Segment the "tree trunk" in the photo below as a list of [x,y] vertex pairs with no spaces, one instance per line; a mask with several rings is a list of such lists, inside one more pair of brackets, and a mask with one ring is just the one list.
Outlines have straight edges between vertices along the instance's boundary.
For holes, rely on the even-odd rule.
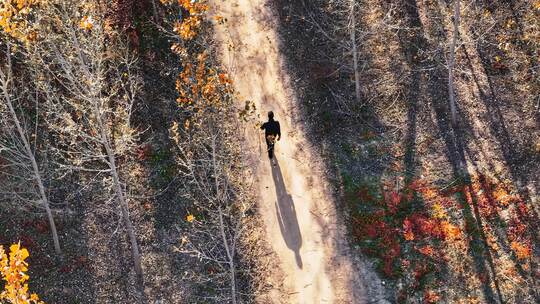
[[[114,152],[113,152],[104,128],[104,125],[100,117],[99,122],[101,130],[101,138],[107,154],[109,168],[111,169],[111,173],[116,194],[121,211],[125,226],[130,242],[134,265],[135,272],[140,277],[142,277],[141,257],[135,232],[133,225],[130,219],[128,206],[123,189],[122,188],[115,160]],[[99,115],[99,111],[95,112]]]
[[10,99],[8,91],[8,83],[10,79],[8,75],[8,79],[3,84],[3,93],[11,115],[15,123],[19,136],[23,143],[25,151],[31,162],[34,178],[38,186],[40,194],[41,202],[46,211],[53,239],[55,251],[58,256],[62,254],[59,242],[59,239],[53,215],[52,214],[49,203],[39,169],[35,156],[28,141],[27,136],[22,127]]
[[355,92],[356,102],[359,104],[361,100],[360,82],[360,78],[358,66],[358,53],[356,39],[356,32],[355,9],[355,0],[351,0],[351,12],[350,37],[352,45],[353,61],[353,65],[355,81]]
[[158,10],[156,2],[155,1],[157,0],[150,0],[152,3],[153,13],[154,17],[154,21],[157,25],[158,24],[160,23]]
[[234,252],[234,248],[230,248],[227,237],[225,233],[225,229],[221,207],[219,207],[219,211],[220,229],[221,234],[226,251],[227,256],[228,258],[231,283],[231,291],[232,303],[235,304],[237,303],[236,296],[236,279],[235,275]]
[[[231,290],[232,304],[237,304],[236,293],[236,275],[234,259],[235,249],[233,240],[233,247],[231,248],[227,237],[225,232],[225,228],[221,206],[218,207],[219,214],[220,230],[223,242],[226,252],[228,260],[230,276],[231,284]],[[218,177],[216,158],[217,158],[216,151],[216,139],[214,136],[212,139],[212,163],[214,174],[216,197],[221,204],[221,198]]]
[[457,114],[455,98],[454,89],[454,76],[455,56],[456,58],[455,50],[459,34],[460,10],[460,0],[455,0],[454,23],[454,29],[453,38],[450,47],[450,57],[448,67],[448,71],[449,75],[448,84],[449,98],[452,124],[454,127],[457,126]]

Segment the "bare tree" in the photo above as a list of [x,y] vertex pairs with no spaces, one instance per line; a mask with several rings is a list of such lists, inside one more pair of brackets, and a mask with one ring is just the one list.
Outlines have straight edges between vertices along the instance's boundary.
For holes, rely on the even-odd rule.
[[350,16],[350,37],[352,46],[351,50],[353,54],[353,66],[355,82],[355,92],[356,102],[359,104],[361,100],[360,76],[358,64],[358,52],[356,36],[356,31],[357,29],[356,25],[355,8],[355,0],[350,0],[351,13]]
[[17,113],[17,102],[24,98],[28,98],[29,96],[18,96],[15,87],[15,80],[13,76],[13,69],[11,57],[11,51],[8,43],[6,54],[6,65],[0,68],[0,90],[2,106],[0,108],[0,155],[6,163],[5,165],[0,165],[0,176],[4,176],[3,185],[4,187],[9,184],[7,180],[13,180],[15,187],[10,187],[10,198],[11,203],[18,201],[29,203],[34,206],[42,207],[46,212],[53,239],[56,254],[60,256],[62,252],[60,246],[58,234],[54,218],[51,209],[44,180],[36,156],[37,150],[36,144],[32,145],[30,138],[39,136],[39,132],[30,129],[24,120],[24,115],[21,113]]
[[366,44],[369,39],[382,28],[390,28],[395,25],[390,24],[392,15],[395,9],[395,4],[391,4],[386,14],[367,27],[365,20],[357,17],[368,9],[357,0],[338,0],[334,1],[310,3],[309,1],[302,1],[305,9],[301,18],[307,22],[309,26],[316,30],[332,46],[331,50],[323,48],[319,56],[329,61],[336,70],[324,77],[328,77],[340,73],[349,73],[353,75],[354,88],[338,88],[338,94],[333,93],[336,102],[341,111],[350,112],[353,107],[349,106],[353,100],[356,104],[355,108],[363,106],[367,101],[362,102],[362,97],[366,95],[368,86],[362,87],[362,74],[370,72],[365,70],[368,66],[361,54],[372,52]]
[[239,182],[242,178],[239,150],[234,143],[227,140],[233,132],[221,124],[217,112],[204,112],[205,117],[199,116],[202,120],[198,120],[196,130],[182,131],[175,125],[172,130],[178,149],[177,160],[182,178],[188,190],[185,194],[186,199],[194,203],[192,212],[195,213],[191,227],[183,232],[182,245],[179,249],[180,252],[199,258],[204,264],[212,265],[215,270],[212,281],[218,286],[229,286],[230,292],[227,299],[236,304],[238,299],[237,276],[237,244],[242,231],[243,220],[250,207],[249,196]]
[[120,160],[128,157],[135,148],[138,132],[132,127],[130,122],[132,107],[141,86],[141,81],[136,71],[137,59],[119,37],[112,30],[106,31],[103,4],[83,3],[71,1],[57,1],[40,14],[40,21],[41,28],[50,30],[41,33],[41,42],[30,51],[37,84],[41,94],[45,97],[47,108],[46,122],[57,137],[57,142],[52,149],[57,157],[62,160],[59,165],[61,169],[80,172],[93,175],[92,180],[100,180],[101,193],[106,193],[106,200],[115,202],[120,212],[131,247],[136,275],[142,275],[141,260],[136,234],[129,213],[128,199],[126,195],[127,186],[123,183]]

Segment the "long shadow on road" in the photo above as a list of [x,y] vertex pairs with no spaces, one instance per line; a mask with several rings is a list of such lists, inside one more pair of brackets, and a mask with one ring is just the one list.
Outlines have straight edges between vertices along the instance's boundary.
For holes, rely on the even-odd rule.
[[300,254],[300,249],[302,245],[302,237],[297,218],[295,206],[291,194],[287,192],[285,184],[278,161],[275,157],[271,162],[272,174],[276,191],[276,202],[275,204],[277,217],[281,233],[288,248],[294,252],[297,266],[302,270],[303,264]]

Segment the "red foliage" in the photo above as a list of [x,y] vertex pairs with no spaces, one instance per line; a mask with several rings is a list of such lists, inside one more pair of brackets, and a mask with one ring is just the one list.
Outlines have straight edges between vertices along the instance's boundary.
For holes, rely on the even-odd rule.
[[408,218],[406,218],[403,223],[403,233],[405,240],[409,241],[414,240],[413,224],[412,223]]
[[426,264],[421,263],[417,263],[413,273],[414,275],[415,281],[418,282],[427,274],[429,273],[429,270]]
[[65,273],[69,273],[73,271],[75,271],[79,269],[83,269],[90,270],[90,263],[89,259],[85,256],[80,255],[70,260],[70,262],[62,266],[59,270],[59,272]]
[[432,238],[445,239],[445,235],[444,231],[442,227],[442,221],[435,219],[433,219],[426,215],[417,213],[406,219],[407,223],[408,229],[412,228],[412,232],[416,235],[422,236],[424,238]]
[[36,221],[34,226],[39,233],[44,234],[49,233],[49,224],[46,220],[42,220],[40,221]]
[[421,192],[426,186],[426,182],[422,180],[418,179],[413,181],[408,185],[408,187],[409,189],[415,192]]
[[18,239],[20,239],[20,243],[22,247],[26,248],[30,251],[32,251],[36,248],[38,247],[37,244],[34,239],[29,236],[29,235],[24,234]]
[[526,233],[527,227],[519,218],[514,218],[510,220],[508,230],[510,238],[515,240],[521,238]]
[[24,228],[29,229],[33,228],[37,230],[37,232],[44,234],[49,232],[49,225],[47,221],[45,220],[27,220],[29,221],[25,221],[22,225]]
[[490,279],[488,274],[484,272],[480,273],[478,273],[478,278],[480,281],[480,282],[484,283],[484,284],[489,282],[489,278]]
[[382,270],[385,275],[389,277],[395,276],[394,275],[394,263],[393,265],[394,260],[390,258],[385,258],[383,261],[383,266]]
[[504,64],[498,61],[494,61],[492,65],[495,70],[506,70],[508,67]]
[[374,238],[378,236],[379,230],[380,228],[384,228],[384,223],[382,222],[377,222],[375,223],[370,225],[366,225],[365,230],[366,228],[366,234],[368,237],[373,239]]
[[397,263],[399,257],[401,253],[401,247],[399,243],[396,239],[386,238],[387,243],[384,243],[385,251],[383,258],[383,272],[389,277],[395,276],[395,267]]
[[137,148],[136,152],[136,156],[139,161],[143,161],[146,160],[152,155],[153,151],[153,147],[149,144],[145,144]]
[[520,217],[531,218],[530,213],[528,208],[523,201],[519,201],[517,204],[517,210],[519,211],[519,215]]
[[111,8],[110,15],[110,19],[113,25],[122,30],[131,28],[135,28],[134,23],[135,17],[140,16],[148,15],[152,10],[150,1],[146,0],[114,0],[110,8]]
[[107,17],[109,24],[116,28],[126,32],[129,40],[130,47],[135,50],[138,50],[140,46],[140,34],[138,29],[135,24],[135,19],[152,19],[152,11],[153,9],[152,2],[147,0],[114,0],[110,6],[110,10]]
[[[380,188],[382,199],[367,187],[362,187],[353,196],[352,206],[360,207],[353,214],[353,231],[358,240],[369,241],[361,243],[365,253],[380,259],[382,272],[388,277],[394,278],[401,274],[407,289],[430,286],[431,277],[426,275],[441,268],[441,264],[447,261],[446,249],[454,251],[454,246],[444,249],[446,245],[464,238],[463,224],[470,238],[475,236],[482,229],[495,229],[494,225],[500,225],[501,220],[506,223],[505,228],[508,245],[521,263],[530,263],[531,257],[536,250],[532,237],[536,220],[529,208],[512,187],[509,181],[499,182],[487,176],[479,175],[473,177],[469,184],[460,184],[440,190],[423,180],[414,180],[404,189],[395,189],[395,183],[384,181]],[[472,208],[472,217],[478,211],[485,227],[478,227],[475,221],[466,220],[459,224],[454,224],[451,219],[455,208]],[[424,303],[437,303],[441,297],[432,290],[424,290]],[[488,283],[490,278],[488,274],[477,274],[481,282]],[[457,193],[462,194],[454,197]]]
[[72,272],[73,269],[71,265],[67,264],[63,266],[59,269],[59,272],[64,273],[68,273]]
[[361,187],[357,194],[358,198],[363,202],[371,202],[375,200],[375,198],[369,193],[369,189],[366,187]]
[[386,192],[384,193],[384,197],[386,204],[387,207],[391,214],[395,214],[397,211],[400,203],[402,199],[402,194],[399,193],[394,191],[389,191],[391,192]]
[[434,248],[432,246],[426,245],[428,246],[423,246],[418,249],[418,251],[424,255],[428,256],[433,257],[435,253]]

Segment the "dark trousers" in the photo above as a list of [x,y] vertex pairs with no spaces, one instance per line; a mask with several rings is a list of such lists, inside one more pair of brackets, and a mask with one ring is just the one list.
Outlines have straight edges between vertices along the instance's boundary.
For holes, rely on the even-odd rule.
[[[266,138],[267,147],[268,153],[269,158],[272,159],[273,157],[274,148],[275,142],[275,135],[269,134],[265,136]],[[274,136],[274,139],[269,138],[270,136]]]

